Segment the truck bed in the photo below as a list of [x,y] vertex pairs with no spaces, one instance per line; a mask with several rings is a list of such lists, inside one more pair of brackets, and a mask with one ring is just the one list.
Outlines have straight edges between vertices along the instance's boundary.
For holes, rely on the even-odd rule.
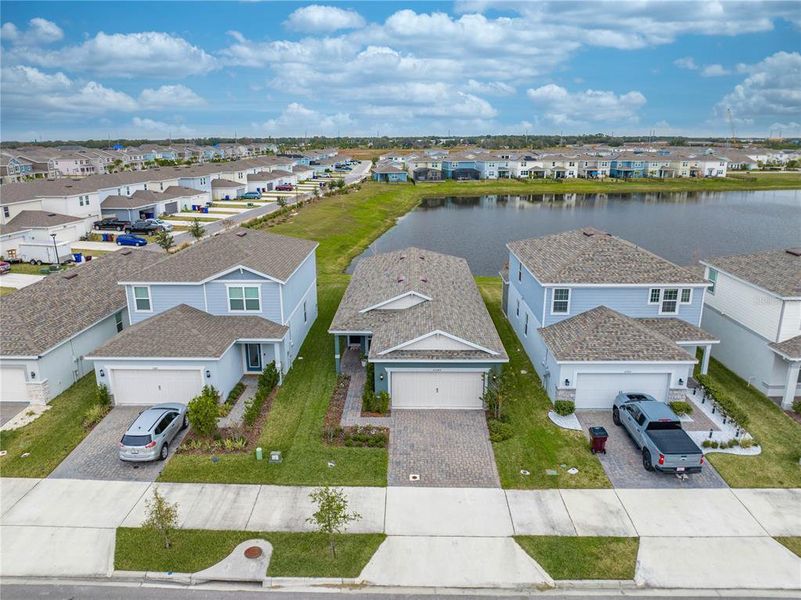
[[698,446],[683,429],[672,429],[670,430],[647,430],[646,433],[664,456],[673,455],[702,454],[702,452]]

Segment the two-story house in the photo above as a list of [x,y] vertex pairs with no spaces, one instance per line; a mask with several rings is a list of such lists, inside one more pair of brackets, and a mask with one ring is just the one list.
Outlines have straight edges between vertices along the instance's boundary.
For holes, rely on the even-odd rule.
[[707,279],[712,282],[705,299],[703,326],[721,339],[721,344],[713,352],[714,357],[769,397],[780,399],[782,407],[789,408],[794,398],[801,395],[801,382],[798,377],[801,366],[801,247],[742,255],[712,258],[700,262],[705,266]]
[[509,243],[509,272],[504,271],[504,312],[518,336],[551,399],[574,400],[577,409],[609,408],[620,390],[649,393],[661,402],[683,398],[696,362],[696,347],[704,348],[702,371],[707,369],[711,346],[718,340],[700,328],[704,293],[708,284],[701,275],[681,267],[627,241],[593,228],[587,228]]
[[125,289],[131,326],[92,354],[97,381],[109,388],[116,404],[151,404],[167,401],[187,402],[199,393],[204,385],[212,385],[225,397],[245,373],[260,373],[272,361],[282,376],[289,370],[317,314],[315,242],[252,230],[236,228],[197,243],[120,282]]

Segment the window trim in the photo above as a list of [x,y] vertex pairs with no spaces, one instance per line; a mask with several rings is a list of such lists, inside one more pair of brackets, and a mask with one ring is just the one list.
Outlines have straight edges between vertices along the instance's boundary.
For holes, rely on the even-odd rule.
[[[138,313],[153,313],[153,307],[151,290],[150,286],[132,286],[132,297],[134,301],[133,303],[134,307],[134,311]],[[146,298],[136,298],[136,289],[143,289],[147,291],[147,295],[148,309],[140,309],[138,305],[137,300],[143,300]]]
[[[683,305],[688,305],[692,304],[693,298],[693,288],[680,288],[679,293],[679,303]],[[683,301],[683,296],[685,291],[689,291],[689,297],[687,301]]]
[[519,321],[520,313],[520,298],[518,297],[516,301],[516,316],[518,319]]
[[304,324],[308,322],[307,317],[307,304],[305,299],[303,302],[303,312]]
[[[659,315],[678,315],[679,311],[680,301],[680,288],[663,288],[661,290],[659,308]],[[667,302],[675,302],[675,311],[669,312],[664,310],[664,303]],[[676,296],[675,300],[665,300],[665,291],[676,291]]]
[[[227,309],[229,313],[262,313],[262,305],[261,284],[226,284]],[[230,289],[242,289],[242,295],[243,309],[235,309],[231,308]],[[248,299],[253,301],[253,298],[246,298],[245,293],[245,288],[253,288],[257,290],[258,309],[248,309],[246,302]]]
[[[661,302],[661,295],[662,291],[661,288],[650,288],[648,294],[648,305],[659,305]],[[652,294],[655,290],[657,293],[657,298],[655,301]]]
[[[551,315],[566,315],[570,314],[571,296],[571,288],[553,288],[551,296]],[[564,312],[560,311],[558,312],[553,309],[556,301],[556,292],[564,290],[568,292],[566,309]],[[557,300],[560,302],[565,302],[565,300]]]
[[711,295],[715,295],[715,289],[717,284],[718,276],[719,272],[715,269],[709,266],[709,271],[706,279],[712,284],[706,289]]
[[529,314],[526,310],[525,314],[524,327],[524,336],[527,337],[528,335],[529,315]]
[[522,262],[520,261],[518,261],[518,282],[522,282]]

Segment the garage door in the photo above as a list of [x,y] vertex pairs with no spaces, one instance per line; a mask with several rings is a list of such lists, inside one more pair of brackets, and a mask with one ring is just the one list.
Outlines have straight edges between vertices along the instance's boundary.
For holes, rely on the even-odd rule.
[[203,386],[202,374],[200,370],[137,369],[111,369],[111,383],[116,405],[151,405],[166,402],[177,402],[186,403],[199,394]]
[[169,215],[174,214],[178,212],[178,202],[176,201],[174,202],[169,202],[165,204],[165,213]]
[[441,371],[437,372],[403,371],[392,371],[391,376],[392,409],[408,408],[413,409],[482,409],[483,380],[482,372]]
[[665,401],[667,397],[669,373],[650,373],[646,374],[626,373],[615,374],[611,373],[596,374],[586,373],[580,373],[577,378],[576,391],[576,408],[611,408],[618,392],[640,392],[649,394],[659,401]]
[[3,367],[0,370],[0,401],[11,402],[29,402],[24,368],[16,367]]

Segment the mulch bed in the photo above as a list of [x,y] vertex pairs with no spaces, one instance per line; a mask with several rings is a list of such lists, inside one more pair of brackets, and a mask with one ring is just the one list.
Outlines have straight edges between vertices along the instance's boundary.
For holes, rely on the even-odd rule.
[[324,420],[324,430],[331,428],[335,428],[339,427],[343,413],[351,377],[343,374],[338,376]]
[[784,412],[793,419],[800,424],[801,424],[801,414],[797,413],[792,410],[785,410]]
[[340,426],[351,378],[344,374],[338,376],[325,417],[322,435],[324,443],[334,446],[383,447],[387,444],[388,432],[387,428],[373,427],[344,427]]
[[195,455],[226,454],[239,454],[251,452],[258,444],[262,430],[266,422],[274,400],[279,388],[277,385],[263,402],[260,413],[253,426],[242,425],[238,427],[230,427],[218,429],[220,440],[231,438],[244,438],[246,443],[244,448],[227,449],[221,445],[212,449],[202,448],[190,448],[188,443],[196,440],[205,441],[210,441],[198,435],[190,429],[178,449],[180,453]]

